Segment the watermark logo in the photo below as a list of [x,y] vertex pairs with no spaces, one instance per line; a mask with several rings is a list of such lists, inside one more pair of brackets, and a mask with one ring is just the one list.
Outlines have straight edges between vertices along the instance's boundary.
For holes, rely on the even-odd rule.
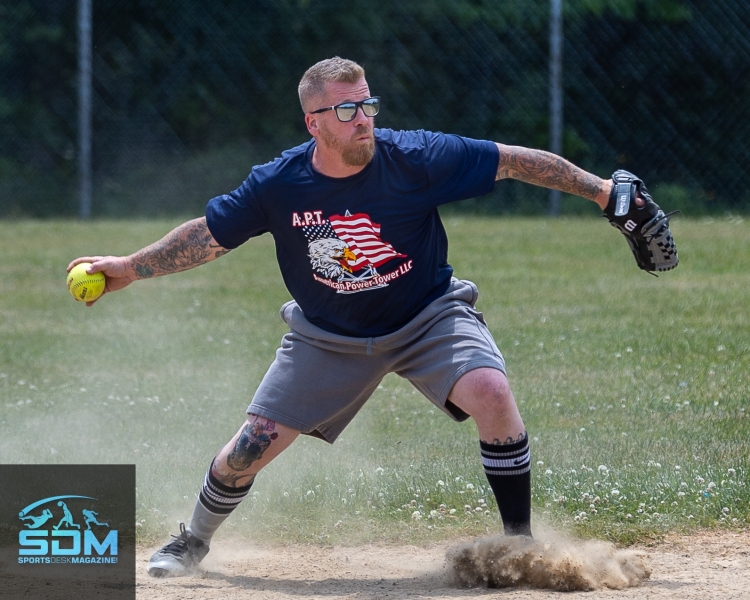
[[118,530],[114,529],[92,509],[92,504],[98,499],[88,496],[74,495],[51,496],[31,503],[19,512],[19,517],[25,528],[19,531],[19,564],[116,564],[118,560]]

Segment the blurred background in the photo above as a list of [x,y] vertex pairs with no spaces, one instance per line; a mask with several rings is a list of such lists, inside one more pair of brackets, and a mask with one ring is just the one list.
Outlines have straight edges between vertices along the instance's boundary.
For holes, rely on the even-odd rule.
[[[379,127],[422,128],[550,150],[605,178],[619,167],[638,173],[664,208],[694,215],[744,213],[750,206],[750,189],[745,182],[750,163],[750,4],[747,0],[391,0],[131,0],[0,0],[0,217],[142,217],[202,214],[207,199],[238,187],[254,164],[268,161],[285,148],[308,140],[295,88],[306,68],[321,59],[340,54],[364,65],[372,93],[384,97]],[[565,199],[560,208],[548,191],[506,181],[489,196],[461,203],[452,210],[493,214],[536,214],[586,212],[596,208],[581,200]]]

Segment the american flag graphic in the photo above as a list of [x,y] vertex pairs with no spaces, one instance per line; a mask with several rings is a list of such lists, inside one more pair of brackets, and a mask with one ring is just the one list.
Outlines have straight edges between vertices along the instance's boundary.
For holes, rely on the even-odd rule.
[[333,230],[328,220],[325,220],[321,225],[304,226],[302,229],[305,236],[309,243],[310,242],[320,239],[329,238],[336,238],[336,234]]
[[329,218],[330,224],[338,238],[345,242],[350,250],[357,258],[353,265],[350,261],[350,267],[355,271],[370,266],[377,267],[394,258],[407,256],[397,252],[389,243],[381,241],[380,234],[380,225],[372,222],[367,214],[361,213],[350,215],[347,210],[346,216],[334,215]]

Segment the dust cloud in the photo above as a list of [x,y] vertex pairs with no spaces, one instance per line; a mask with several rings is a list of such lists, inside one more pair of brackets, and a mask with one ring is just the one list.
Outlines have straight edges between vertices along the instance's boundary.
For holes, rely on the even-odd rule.
[[651,572],[644,556],[638,552],[627,550],[618,550],[613,544],[600,541],[575,540],[551,533],[546,533],[537,539],[496,535],[483,536],[450,548],[446,553],[448,576],[452,585],[460,587],[476,587],[501,588],[525,586],[560,591],[590,591],[604,588],[619,589],[636,586],[649,578]]

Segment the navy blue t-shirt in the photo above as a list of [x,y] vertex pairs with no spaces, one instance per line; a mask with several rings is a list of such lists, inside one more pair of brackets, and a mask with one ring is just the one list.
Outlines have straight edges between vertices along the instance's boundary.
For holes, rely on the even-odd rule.
[[346,178],[332,178],[315,171],[311,164],[314,140],[289,150],[270,163],[255,167],[243,184],[230,194],[210,199],[206,210],[207,225],[217,242],[230,250],[251,238],[270,231],[275,241],[277,259],[285,284],[309,321],[329,332],[356,337],[381,336],[399,329],[447,290],[453,271],[447,261],[448,241],[436,207],[444,203],[483,195],[493,190],[498,163],[498,150],[495,143],[430,132],[375,129],[375,153],[372,161],[359,173]]

